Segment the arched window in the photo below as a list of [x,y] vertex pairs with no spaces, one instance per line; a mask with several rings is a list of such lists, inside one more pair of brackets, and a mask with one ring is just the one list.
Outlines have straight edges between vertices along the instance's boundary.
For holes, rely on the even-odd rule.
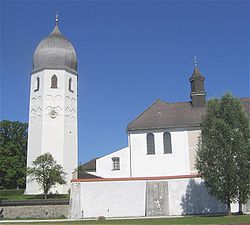
[[35,92],[39,91],[40,83],[40,78],[38,77],[37,76],[36,81],[35,87],[36,87],[34,91]]
[[171,138],[171,134],[169,132],[165,132],[163,135],[164,151],[165,154],[171,154],[172,152]]
[[73,82],[71,77],[69,80],[69,91],[72,92],[73,92]]
[[53,75],[51,79],[51,88],[58,88],[57,84],[58,82],[57,76],[55,75]]
[[154,135],[152,133],[148,133],[147,136],[147,154],[155,154],[155,150]]

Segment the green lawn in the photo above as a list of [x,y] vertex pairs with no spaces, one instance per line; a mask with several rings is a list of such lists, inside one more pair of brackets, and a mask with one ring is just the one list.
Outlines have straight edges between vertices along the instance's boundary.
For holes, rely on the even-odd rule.
[[[111,220],[101,221],[85,220],[81,221],[65,222],[56,222],[50,223],[53,225],[77,225],[81,224],[86,225],[110,225],[108,224],[115,225],[145,225],[149,224],[156,225],[186,225],[190,224],[198,225],[211,224],[215,225],[220,224],[250,224],[250,215],[244,215],[242,216],[223,216],[195,217],[190,217],[172,218],[150,219],[140,219],[134,220],[136,219],[130,220]],[[49,223],[47,222],[37,223],[29,223],[26,222],[22,223],[8,223],[6,224],[26,225],[30,225],[34,224],[41,225],[45,225]]]
[[[13,190],[0,190],[0,200],[14,200],[16,201],[21,200],[38,199],[44,199],[44,195],[24,195],[24,189],[15,190],[15,189]],[[69,195],[65,194],[65,195],[54,194],[52,195],[48,195],[48,199],[69,199]]]

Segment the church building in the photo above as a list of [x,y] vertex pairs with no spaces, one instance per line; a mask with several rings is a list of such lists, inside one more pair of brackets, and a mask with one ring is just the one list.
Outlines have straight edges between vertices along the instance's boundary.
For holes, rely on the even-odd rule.
[[[72,173],[77,166],[78,158],[78,154],[77,103],[77,58],[75,50],[73,46],[61,33],[58,26],[58,18],[57,16],[55,27],[48,37],[44,38],[37,46],[33,57],[33,69],[31,73],[29,118],[28,139],[27,162],[27,167],[32,167],[32,163],[38,156],[47,152],[51,153],[56,161],[63,166],[65,172],[67,173],[66,178],[67,184],[58,186],[50,191],[54,193],[68,193],[70,186],[70,181],[72,177]],[[26,187],[26,194],[37,194],[42,192],[40,186],[34,181],[30,182],[27,176]]]
[[[27,166],[32,168],[32,162],[40,155],[49,152],[64,169],[66,173],[67,185],[59,185],[52,189],[52,193],[68,193],[70,188],[70,218],[89,218],[102,216],[109,217],[158,216],[215,213],[222,213],[226,212],[226,206],[220,202],[208,193],[201,178],[199,177],[195,168],[195,161],[201,120],[206,111],[206,102],[205,79],[199,71],[197,63],[189,80],[191,88],[190,101],[170,103],[161,100],[157,100],[127,126],[128,146],[102,157],[94,159],[82,165],[76,171],[78,159],[78,128],[77,105],[77,59],[76,52],[72,44],[60,32],[58,24],[58,17],[52,32],[37,45],[33,58],[33,68],[31,72],[27,161]],[[30,182],[27,176],[26,189],[26,194],[37,194],[42,192],[40,186],[34,181]],[[241,98],[241,104],[250,118],[250,98]],[[243,208],[244,212],[250,212],[250,200]],[[237,211],[237,204],[232,204],[232,211]]]
[[[71,218],[86,218],[102,216],[108,217],[149,216],[167,216],[174,215],[224,213],[226,212],[226,206],[212,196],[208,194],[203,181],[198,175],[195,165],[195,161],[201,120],[206,111],[206,95],[204,83],[205,79],[199,71],[196,63],[195,68],[189,80],[191,88],[190,97],[192,101],[170,103],[160,100],[156,101],[130,123],[128,125],[126,130],[128,137],[128,146],[104,156],[90,161],[80,166],[78,171],[75,172],[75,179],[72,180],[71,201],[70,214]],[[250,118],[250,98],[241,98],[241,103]],[[250,201],[244,207],[244,212],[250,212]],[[232,211],[238,212],[237,204],[232,204]]]

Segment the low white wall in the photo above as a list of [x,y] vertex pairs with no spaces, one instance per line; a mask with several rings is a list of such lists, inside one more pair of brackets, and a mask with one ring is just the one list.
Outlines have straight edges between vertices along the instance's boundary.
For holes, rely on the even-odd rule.
[[107,217],[145,216],[145,186],[146,181],[124,181],[108,182],[104,182],[87,182],[81,183],[81,211],[83,211],[83,216],[84,218],[104,216]]
[[168,181],[169,189],[169,203],[170,215],[187,215],[208,214],[218,214],[226,212],[226,206],[212,196],[208,194],[203,182],[199,177],[194,179],[174,179]]
[[[159,179],[150,178],[146,179],[127,179],[125,178],[121,180],[113,179],[106,179],[93,181],[75,182],[72,183],[70,214],[72,219],[79,218],[87,218],[103,216],[108,217],[133,217],[151,216],[186,215],[215,214],[226,213],[226,206],[212,196],[208,194],[203,182],[200,178]],[[250,212],[250,201],[249,204],[243,207],[244,212]],[[232,204],[232,212],[237,212],[238,208],[237,204]]]

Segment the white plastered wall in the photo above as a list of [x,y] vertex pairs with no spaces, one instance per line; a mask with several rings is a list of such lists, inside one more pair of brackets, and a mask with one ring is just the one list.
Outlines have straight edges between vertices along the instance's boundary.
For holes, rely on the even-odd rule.
[[188,141],[189,155],[190,169],[190,173],[193,174],[197,174],[197,171],[195,167],[195,161],[197,153],[197,148],[200,132],[200,130],[191,130],[189,131],[188,132]]
[[[67,192],[70,188],[70,180],[72,179],[72,175],[73,171],[77,168],[78,160],[78,116],[77,111],[78,113],[77,104],[77,92],[78,94],[77,85],[77,76],[71,74],[67,72],[66,72],[64,77],[65,79],[65,83],[66,85],[64,86],[65,92],[64,111],[65,109],[64,116],[64,124],[65,122],[64,129],[64,136],[63,161],[63,165],[67,175],[66,174],[67,185],[64,186],[64,188],[63,193]],[[69,81],[70,77],[72,80],[72,88],[73,92],[69,91]]]
[[77,209],[82,211],[85,218],[102,216],[109,217],[119,217],[134,216],[136,217],[145,215],[145,187],[146,189],[145,181],[119,181],[113,182],[106,181],[104,182],[87,182],[81,183],[81,209]]
[[194,178],[192,179],[173,179],[168,181],[169,193],[169,210],[170,215],[186,215],[191,214],[189,215],[198,214],[217,214],[226,212],[226,206],[212,196],[208,194],[204,184],[200,178]]
[[186,175],[190,174],[189,154],[188,145],[188,138],[187,131],[170,131],[171,136],[172,150],[172,154],[164,154],[163,139],[163,132],[149,132],[154,134],[155,142],[155,154],[147,154],[147,142],[146,137],[147,133],[142,133],[130,134],[131,160],[131,165],[132,177],[138,177],[161,176],[182,175]]
[[[59,186],[53,189],[52,192],[66,193],[70,187],[70,182],[73,170],[77,167],[77,89],[77,77],[64,70],[45,70],[31,75],[30,105],[29,124],[28,144],[27,165],[30,167],[32,163],[38,156],[47,152],[51,153],[57,162],[62,165],[67,174],[66,177],[67,184]],[[40,188],[36,182],[27,182],[26,187],[26,194],[36,194],[40,192]],[[51,88],[51,78],[54,74],[57,76],[58,82],[58,88]],[[68,84],[70,76],[73,81],[74,92],[70,92]],[[35,92],[37,76],[40,78],[40,82],[39,91]],[[51,118],[50,113],[54,108],[58,114],[55,118]]]
[[[42,142],[42,137],[41,139],[42,134],[43,110],[43,105],[44,89],[42,88],[44,85],[44,71],[42,71],[35,74],[31,75],[30,89],[30,93],[29,116],[28,136],[27,159],[27,166],[30,167],[32,166],[32,162],[36,159],[38,155],[42,154],[42,148],[41,150]],[[26,194],[39,193],[41,192],[36,182],[35,181],[29,182],[29,178],[27,178],[26,185]],[[40,81],[40,90],[36,92],[33,91],[36,89],[37,79],[37,77],[39,77]]]
[[[103,181],[85,182],[72,182],[73,187],[71,194],[70,216],[73,220],[82,217],[87,218],[103,216],[108,217],[138,217],[147,215],[147,180],[131,180],[127,180]],[[165,216],[172,215],[215,214],[226,213],[226,206],[209,194],[208,193],[201,178],[183,178],[179,179],[168,179],[154,180],[154,183],[158,181],[160,182],[164,181],[168,183],[168,203],[169,213]],[[232,206],[232,212],[238,212],[238,204],[234,203]],[[243,206],[244,212],[249,213],[249,207]],[[151,204],[157,206],[154,201],[148,204]]]
[[[126,147],[107,155],[96,160],[96,171],[95,175],[98,176],[106,178],[123,177],[130,177],[130,164],[129,151],[129,147]],[[120,170],[113,170],[113,163],[112,158],[115,157],[119,157],[120,161]]]

